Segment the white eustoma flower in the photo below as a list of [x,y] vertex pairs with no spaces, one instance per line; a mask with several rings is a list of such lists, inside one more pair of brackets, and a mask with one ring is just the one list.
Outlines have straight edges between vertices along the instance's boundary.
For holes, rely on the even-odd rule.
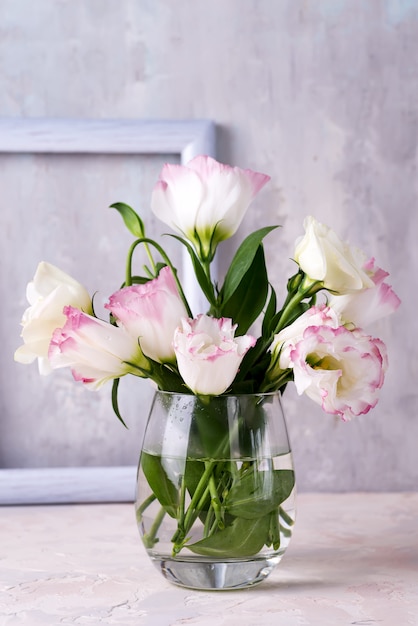
[[37,358],[40,373],[45,375],[51,372],[48,356],[49,345],[54,331],[65,323],[66,318],[63,312],[65,306],[70,305],[81,309],[87,313],[92,313],[91,299],[86,289],[78,282],[55,266],[42,261],[38,266],[33,280],[27,284],[26,296],[30,305],[23,314],[22,323],[23,329],[21,335],[25,344],[17,349],[14,356],[16,361],[26,364],[31,363]]
[[197,395],[219,395],[225,392],[232,383],[237,373],[241,362],[248,349],[255,345],[256,339],[249,335],[234,337],[236,327],[228,317],[219,319],[204,315],[200,315],[195,319],[183,319],[181,325],[176,331],[174,337],[174,346],[179,371],[186,385]]
[[294,258],[304,273],[312,280],[322,282],[324,287],[334,293],[341,294],[353,292],[367,288],[373,287],[373,282],[364,268],[366,257],[361,251],[341,241],[334,231],[319,222],[311,216],[304,219],[305,235],[296,242]]
[[169,362],[175,360],[173,341],[174,332],[183,317],[187,317],[188,313],[179,293],[172,270],[167,266],[162,269],[157,278],[143,284],[138,284],[123,288],[111,296],[105,306],[115,316],[118,325],[123,327],[139,341],[142,350],[145,355],[158,362]]
[[142,376],[141,372],[134,367],[136,365],[147,370],[147,362],[141,351],[137,341],[124,329],[112,325],[92,316],[88,315],[73,307],[65,307],[64,311],[66,319],[65,326],[54,331],[50,346],[48,356],[53,369],[69,367],[75,380],[82,382],[91,390],[96,390],[109,380],[121,377],[129,373]]
[[230,237],[236,232],[251,201],[257,193],[271,178],[267,175],[249,170],[225,165],[208,156],[197,156],[185,165],[165,164],[161,171],[159,180],[154,187],[151,203],[152,210],[158,218],[180,233],[192,243],[201,259],[211,259],[219,242]]

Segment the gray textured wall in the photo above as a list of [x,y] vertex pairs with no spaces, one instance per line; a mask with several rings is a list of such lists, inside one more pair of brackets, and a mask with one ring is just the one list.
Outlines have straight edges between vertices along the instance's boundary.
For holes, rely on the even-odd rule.
[[[212,118],[219,126],[219,159],[268,173],[273,178],[248,215],[236,241],[260,224],[280,223],[285,227],[266,244],[275,286],[285,286],[295,237],[302,232],[302,219],[309,212],[376,257],[380,265],[387,269],[404,305],[395,316],[380,323],[375,330],[388,344],[391,365],[378,407],[370,414],[344,425],[289,391],[285,402],[293,445],[300,489],[338,490],[359,489],[396,490],[418,487],[417,348],[417,224],[418,0],[211,0],[136,0],[75,2],[71,0],[2,0],[0,7],[0,115],[13,117]],[[123,399],[132,429],[127,434],[112,416],[107,391],[93,395],[72,384],[65,373],[39,380],[35,367],[29,368],[12,363],[13,352],[19,341],[18,321],[24,306],[24,288],[40,257],[56,263],[105,295],[122,276],[125,246],[123,236],[112,239],[118,220],[103,210],[112,201],[123,200],[146,206],[162,160],[147,159],[145,170],[134,160],[4,156],[0,163],[2,263],[2,319],[0,463],[5,466],[118,463],[135,462],[144,418],[142,405],[149,399],[149,387],[128,384]],[[224,266],[231,254],[232,245],[224,245]]]

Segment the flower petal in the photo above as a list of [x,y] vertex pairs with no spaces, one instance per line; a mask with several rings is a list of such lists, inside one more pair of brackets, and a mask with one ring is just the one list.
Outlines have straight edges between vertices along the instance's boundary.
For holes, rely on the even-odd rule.
[[255,343],[255,338],[248,335],[236,338],[234,336],[236,327],[229,318],[216,319],[205,315],[201,315],[194,319],[183,319],[180,327],[176,330],[174,338],[174,346],[179,371],[187,386],[195,393],[201,395],[219,395],[225,392],[232,383],[237,373],[240,364],[245,354]]

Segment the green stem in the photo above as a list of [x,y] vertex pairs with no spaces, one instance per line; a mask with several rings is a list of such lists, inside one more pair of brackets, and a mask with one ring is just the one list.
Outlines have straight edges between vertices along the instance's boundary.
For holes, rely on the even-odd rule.
[[[213,473],[220,461],[205,461],[205,469],[199,480],[198,484],[189,504],[184,520],[183,530],[184,532],[184,536],[186,536],[204,505],[211,488],[211,479],[214,480]],[[214,456],[216,457],[221,457],[229,441],[229,437],[227,437],[220,445]],[[216,493],[216,497],[219,503],[219,498],[217,493],[215,484],[213,483],[212,488]],[[238,428],[238,421],[237,419],[235,427]],[[214,511],[216,516],[216,510],[214,506]]]
[[314,296],[323,286],[322,282],[318,281],[311,282],[304,279],[295,294],[289,293],[281,312],[279,320],[273,332],[273,336],[277,334],[288,325],[289,320],[291,320],[293,312],[293,308],[302,302],[305,298]]
[[207,536],[209,537],[216,533],[219,527],[216,518],[215,518],[208,532],[208,534]]
[[[221,460],[226,453],[231,434],[228,434],[219,445],[212,457],[220,460],[205,461],[205,468],[201,476],[185,513],[182,512],[178,518],[178,522],[177,529],[172,539],[173,544],[173,555],[178,554],[185,544],[188,539],[187,535],[201,512],[204,508],[207,502],[209,495],[211,496],[211,503],[217,524],[223,525],[221,506],[218,493],[216,487],[214,472],[220,465],[225,467],[225,461]],[[200,399],[207,406],[210,402],[210,398],[206,397]],[[240,419],[234,421],[234,428],[238,430]]]
[[187,535],[197,518],[200,512],[203,508],[207,500],[209,493],[209,485],[207,485],[200,499],[195,508],[191,509],[189,505],[182,527],[179,523],[177,529],[172,538],[173,546],[172,553],[174,557],[181,551],[188,539]]
[[178,524],[182,529],[184,525],[185,512],[185,508],[186,488],[185,478],[183,474],[181,482],[180,501],[179,507]]
[[216,465],[215,461],[205,463],[205,470],[201,477],[188,507],[184,520],[184,534],[186,535],[194,522],[198,514],[193,518],[196,508],[202,508],[196,506],[201,503],[204,495],[205,500],[209,489],[209,479],[213,470]]
[[150,239],[144,238],[141,242],[147,242],[154,246],[158,251],[166,263],[171,269],[173,273],[178,290],[181,298],[186,308],[189,317],[192,317],[192,313],[186,298],[180,282],[178,278],[176,269],[162,247],[154,241]]
[[161,507],[152,524],[148,533],[144,534],[143,538],[143,542],[146,548],[151,548],[159,541],[156,539],[156,535],[161,524],[166,514],[166,511],[164,507]]
[[[287,369],[288,370],[283,370],[279,377],[269,380],[267,376],[263,381],[260,386],[260,393],[268,393],[276,390],[280,390],[287,385],[287,383],[293,380],[293,370]],[[267,375],[270,373],[267,371]]]
[[[192,317],[192,313],[177,275],[177,271],[162,247],[158,243],[151,239],[144,237],[134,241],[128,252],[126,266],[126,271],[125,286],[132,286],[132,262],[133,254],[137,246],[141,244],[147,247],[147,244],[150,244],[156,248],[165,262],[171,269],[181,298],[186,308],[189,317]],[[154,269],[156,273],[156,267],[154,264]]]
[[[203,534],[204,538],[208,537],[210,533],[212,525],[214,518],[214,511],[212,507],[210,507],[207,513],[204,526]],[[215,521],[216,523],[216,518]]]
[[156,276],[156,274],[157,268],[153,258],[149,247],[148,242],[144,242],[144,247],[150,263],[151,265],[153,275]]
[[287,513],[282,507],[279,507],[279,514],[282,519],[287,525],[292,526],[294,523],[294,521]]
[[209,489],[211,497],[211,503],[217,522],[219,528],[222,529],[224,528],[224,523],[222,518],[221,505],[216,486],[213,474],[209,478]]
[[282,535],[286,537],[290,537],[292,533],[291,529],[288,527],[292,527],[294,523],[294,521],[280,505],[279,510],[279,516],[281,519],[287,526],[282,525],[281,523],[281,531]]
[[140,241],[141,240],[137,240],[133,242],[128,251],[126,263],[125,278],[125,286],[131,286],[132,284],[132,262],[133,254],[135,250],[137,245],[139,245]]
[[141,518],[144,511],[156,500],[156,495],[152,494],[146,498],[138,508],[136,512],[137,519],[139,522]]

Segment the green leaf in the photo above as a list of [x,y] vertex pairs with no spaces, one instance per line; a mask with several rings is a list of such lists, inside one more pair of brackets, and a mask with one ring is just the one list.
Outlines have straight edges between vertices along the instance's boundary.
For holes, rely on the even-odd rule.
[[259,245],[252,263],[245,274],[229,300],[220,306],[220,316],[232,318],[234,322],[238,324],[236,336],[245,334],[253,322],[257,319],[264,307],[268,291],[268,280],[263,249],[261,245]]
[[225,278],[224,284],[221,291],[222,299],[225,303],[231,298],[253,261],[259,247],[264,237],[278,227],[276,226],[262,228],[250,234],[242,243],[238,249],[232,261]]
[[212,535],[193,544],[187,544],[187,547],[193,552],[202,556],[228,558],[239,558],[253,555],[260,551],[264,544],[268,541],[270,524],[270,518],[267,516],[260,519],[254,520],[240,518],[236,518],[231,525],[222,530],[216,532]]
[[[225,416],[225,409],[224,398],[220,396],[216,397],[198,397],[195,402],[192,428],[189,435],[189,449],[194,451],[194,455],[206,460],[215,459],[219,460],[229,458],[230,450],[229,430],[228,421]],[[222,469],[221,461],[218,468]]]
[[247,519],[256,519],[268,514],[275,509],[288,498],[294,486],[294,472],[291,470],[284,470],[260,471],[254,464],[239,477],[237,477],[236,481],[229,492],[225,501],[225,507],[230,514]]
[[242,361],[238,372],[233,384],[233,389],[238,389],[237,385],[240,384],[248,378],[251,378],[255,367],[262,363],[268,356],[268,349],[272,341],[268,341],[263,337],[259,337],[254,347],[250,348]]
[[142,450],[140,463],[145,476],[152,491],[160,503],[171,517],[176,518],[178,507],[178,491],[175,485],[169,479],[161,463],[161,458],[155,455],[152,455]]
[[[152,280],[152,278],[134,275],[131,278],[131,280],[132,284],[144,284]],[[122,285],[125,286],[125,283]]]
[[208,278],[201,264],[199,259],[190,243],[178,235],[170,234],[170,236],[178,240],[186,247],[191,259],[197,280],[204,294],[208,300],[211,305],[216,305],[216,300],[213,286],[211,282]]
[[[236,377],[231,388],[231,393],[235,394],[244,393],[248,394],[257,393],[262,387],[266,374],[271,362],[271,354],[266,351],[252,363],[248,362],[245,363],[246,370],[242,372],[242,377]],[[240,369],[239,375],[241,375],[241,371]]]
[[136,212],[128,205],[124,203],[118,202],[111,205],[110,204],[110,208],[115,208],[121,215],[128,230],[136,237],[140,238],[144,237],[144,233],[145,231],[143,222]]
[[128,428],[121,415],[119,410],[118,403],[118,388],[120,380],[119,378],[115,379],[114,379],[112,387],[112,407],[116,416],[125,427],[126,428]]

